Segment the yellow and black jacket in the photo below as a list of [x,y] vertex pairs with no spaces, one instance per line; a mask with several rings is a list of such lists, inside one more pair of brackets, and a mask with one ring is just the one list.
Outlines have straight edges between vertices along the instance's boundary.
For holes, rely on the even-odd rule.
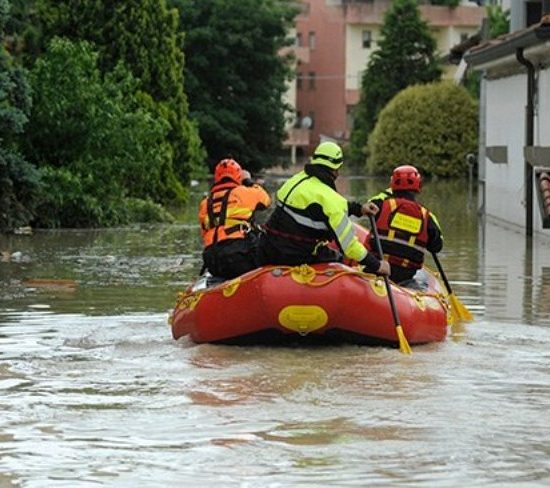
[[350,203],[336,191],[333,179],[322,166],[307,164],[305,169],[287,180],[277,192],[276,207],[265,226],[266,233],[260,242],[261,260],[266,264],[287,264],[291,265],[339,260],[328,252],[326,245],[330,241],[334,241],[346,257],[370,267],[369,271],[376,271],[380,263],[356,237],[354,226],[348,215],[361,215],[361,205],[354,202]]

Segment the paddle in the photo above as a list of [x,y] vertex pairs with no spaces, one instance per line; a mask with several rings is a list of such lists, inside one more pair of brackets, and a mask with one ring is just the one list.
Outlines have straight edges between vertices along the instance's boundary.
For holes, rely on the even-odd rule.
[[[397,335],[399,340],[399,348],[402,353],[407,354],[411,354],[412,352],[401,326],[396,305],[393,296],[388,276],[383,275],[384,280],[392,312]],[[381,259],[383,259],[383,255],[382,248],[375,221],[373,215],[369,215],[372,230],[374,235],[377,251]]]
[[454,294],[437,255],[435,252],[431,252],[433,259],[442,278],[449,296],[451,307],[452,319],[453,323],[459,320],[468,321],[472,321],[473,317],[471,313],[461,301]]

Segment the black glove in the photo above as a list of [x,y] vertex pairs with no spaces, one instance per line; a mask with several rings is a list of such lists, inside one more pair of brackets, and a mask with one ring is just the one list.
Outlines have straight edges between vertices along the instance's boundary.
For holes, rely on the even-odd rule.
[[352,202],[348,201],[348,215],[351,216],[361,217],[362,215],[362,205],[359,203],[354,201]]
[[358,263],[364,266],[364,270],[367,272],[372,273],[376,273],[380,267],[381,263],[381,261],[375,256],[371,253],[369,253]]

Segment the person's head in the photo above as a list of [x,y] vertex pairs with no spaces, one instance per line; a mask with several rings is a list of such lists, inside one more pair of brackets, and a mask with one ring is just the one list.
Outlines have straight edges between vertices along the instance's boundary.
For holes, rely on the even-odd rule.
[[242,179],[242,169],[240,165],[233,159],[228,158],[222,160],[216,165],[214,173],[214,183],[218,183],[225,179],[229,179],[239,184],[241,183]]
[[422,178],[418,170],[414,166],[408,165],[404,165],[396,168],[393,171],[390,182],[390,188],[394,191],[405,191],[420,192],[422,187]]
[[339,170],[343,163],[343,152],[339,145],[333,142],[323,142],[317,146],[311,159],[311,164],[316,165],[324,166],[336,172]]

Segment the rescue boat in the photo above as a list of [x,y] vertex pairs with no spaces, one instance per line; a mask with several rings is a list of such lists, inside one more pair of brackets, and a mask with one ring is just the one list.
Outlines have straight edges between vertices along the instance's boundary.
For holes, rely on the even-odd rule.
[[[196,343],[214,343],[243,345],[258,344],[325,344],[346,343],[398,347],[399,341],[385,282],[381,277],[363,272],[359,268],[340,263],[326,263],[313,265],[287,266],[264,266],[232,280],[212,285],[205,276],[184,292],[180,293],[169,320],[174,340],[186,336]],[[430,269],[424,268],[418,272],[426,282],[425,290],[421,291],[390,284],[401,327],[409,344],[414,345],[441,341],[445,339],[450,318],[448,296],[438,277]]]

